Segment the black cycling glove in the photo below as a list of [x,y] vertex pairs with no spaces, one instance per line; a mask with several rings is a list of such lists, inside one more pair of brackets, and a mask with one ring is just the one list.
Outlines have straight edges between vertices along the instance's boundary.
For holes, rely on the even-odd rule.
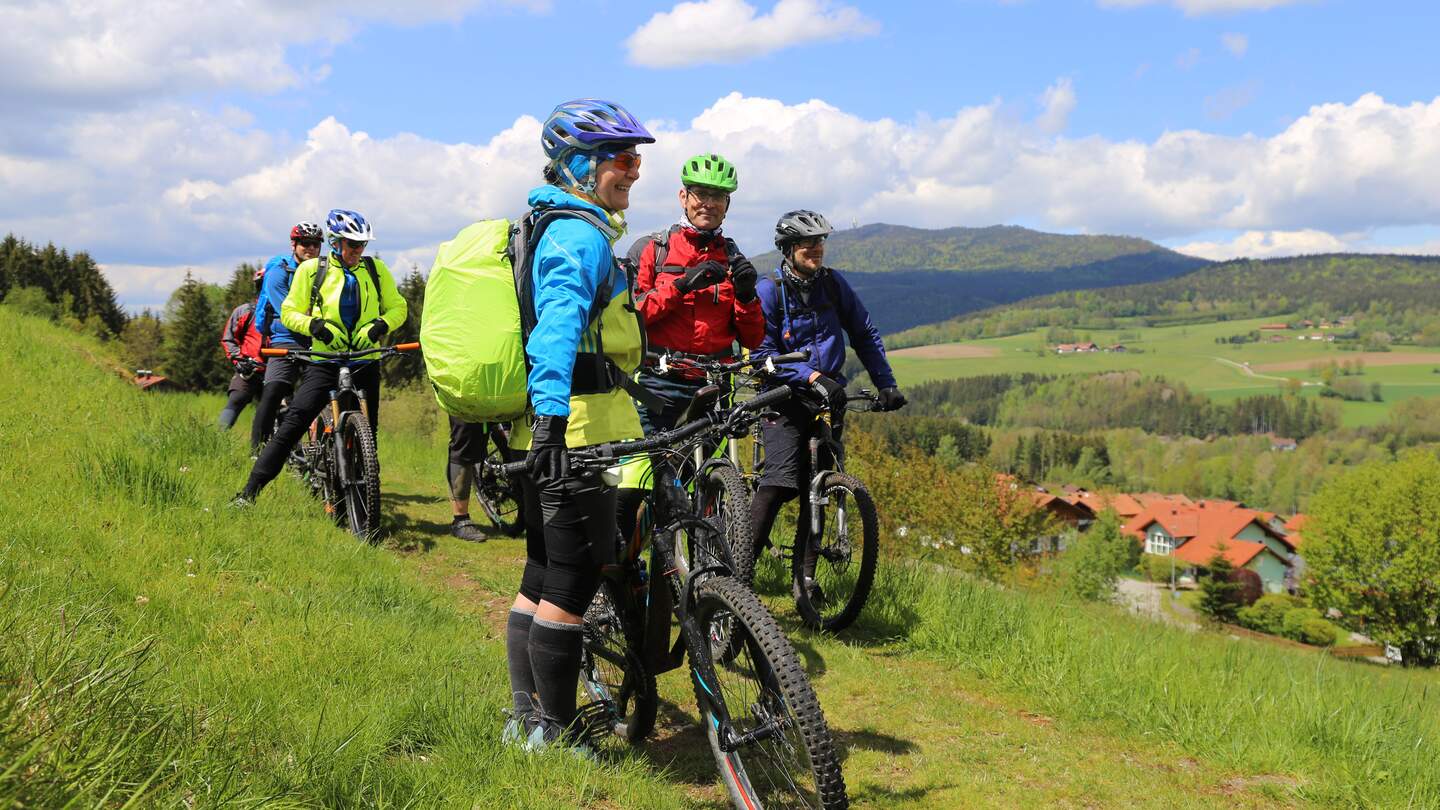
[[309,325],[309,332],[312,337],[327,344],[331,343],[334,339],[334,334],[328,326],[323,318],[316,318],[312,319]]
[[880,406],[883,411],[895,411],[905,406],[908,402],[907,398],[900,391],[897,387],[892,386],[880,390],[879,395]]
[[253,375],[257,368],[255,361],[247,357],[241,357],[235,363],[236,372],[243,378],[249,379]]
[[821,373],[810,385],[813,392],[820,398],[823,403],[833,410],[837,410],[843,407],[846,397],[845,389],[835,380]]
[[748,304],[755,299],[758,274],[752,263],[742,255],[737,255],[732,261],[730,266],[731,278],[737,301]]
[[683,293],[688,293],[692,291],[716,284],[724,279],[727,271],[725,266],[718,261],[708,260],[688,270],[684,276],[675,282],[676,288]]
[[367,332],[368,339],[373,343],[377,343],[384,335],[388,334],[389,330],[388,323],[381,319],[376,319],[370,326]]
[[542,485],[547,482],[563,480],[569,476],[569,465],[565,437],[568,424],[567,418],[558,416],[537,416],[532,426],[532,444],[526,459],[528,472],[537,485]]

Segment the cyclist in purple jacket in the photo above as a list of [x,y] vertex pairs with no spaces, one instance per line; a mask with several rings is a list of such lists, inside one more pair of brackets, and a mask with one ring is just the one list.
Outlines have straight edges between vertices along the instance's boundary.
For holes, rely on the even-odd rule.
[[[840,438],[845,398],[846,336],[879,391],[881,409],[895,411],[906,404],[889,364],[880,334],[853,288],[837,270],[824,266],[825,240],[833,229],[823,215],[803,209],[785,213],[776,224],[774,243],[784,256],[780,266],[760,279],[756,289],[765,315],[765,338],[753,354],[760,358],[809,349],[808,361],[777,364],[777,379],[800,393],[777,408],[777,414],[761,423],[765,454],[759,485],[751,504],[751,524],[758,551],[769,545],[769,535],[782,504],[802,496],[801,515],[807,509],[805,484],[811,476],[806,448],[815,426],[815,407],[832,408],[834,436]],[[806,548],[809,541],[809,521],[797,522],[796,548]]]

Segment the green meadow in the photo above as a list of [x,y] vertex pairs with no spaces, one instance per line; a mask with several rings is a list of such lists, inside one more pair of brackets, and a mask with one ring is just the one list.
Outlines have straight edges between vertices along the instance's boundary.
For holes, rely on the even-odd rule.
[[[246,418],[228,435],[215,430],[220,395],[142,393],[99,367],[108,347],[0,307],[0,383],[14,394],[0,418],[0,708],[0,807],[197,807],[718,808],[728,806],[696,721],[691,690],[683,673],[663,675],[661,722],[655,739],[636,750],[612,747],[594,764],[556,753],[536,757],[505,748],[497,741],[508,699],[502,627],[524,557],[522,541],[503,538],[468,545],[443,534],[449,515],[443,492],[444,422],[424,392],[401,392],[384,403],[380,438],[387,533],[382,546],[363,546],[327,521],[297,481],[282,475],[249,512],[224,508],[247,472]],[[794,640],[842,747],[853,806],[872,808],[1035,807],[1440,807],[1440,683],[1432,673],[1390,670],[1153,622],[1110,607],[1079,606],[1050,595],[984,585],[949,571],[888,559],[861,625],[838,640],[799,629],[775,568],[763,569],[760,588]]]
[[1289,379],[1302,380],[1304,396],[1318,396],[1321,378],[1310,370],[1311,363],[1351,363],[1362,359],[1365,371],[1354,379],[1381,385],[1383,402],[1344,402],[1341,417],[1347,427],[1383,422],[1393,404],[1407,398],[1440,396],[1440,351],[1419,347],[1398,346],[1385,353],[1364,353],[1342,350],[1329,342],[1297,339],[1298,335],[1326,334],[1320,329],[1280,332],[1284,340],[1233,345],[1217,343],[1216,339],[1249,332],[1266,323],[1284,322],[1285,316],[1263,319],[1153,328],[1140,327],[1076,332],[1078,341],[1091,341],[1102,347],[1121,343],[1128,351],[1064,354],[1044,350],[1044,330],[999,338],[912,348],[892,353],[891,360],[899,380],[908,386],[935,379],[1002,373],[1085,374],[1119,370],[1133,370],[1182,382],[1192,389],[1220,400],[1274,392]]

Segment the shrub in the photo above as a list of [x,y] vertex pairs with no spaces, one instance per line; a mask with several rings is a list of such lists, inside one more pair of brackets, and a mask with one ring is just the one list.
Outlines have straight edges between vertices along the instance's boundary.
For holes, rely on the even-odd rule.
[[1296,641],[1323,646],[1333,645],[1339,637],[1339,629],[1322,617],[1318,610],[1308,607],[1298,607],[1285,612],[1283,620],[1283,635]]
[[1232,571],[1229,576],[1231,582],[1237,585],[1237,589],[1234,594],[1237,605],[1243,608],[1254,604],[1264,593],[1263,583],[1258,573],[1249,569],[1241,568]]
[[1260,632],[1275,635],[1284,635],[1284,615],[1294,609],[1305,606],[1304,600],[1288,594],[1266,594],[1259,598],[1255,603],[1238,611],[1238,621],[1244,627]]
[[1208,575],[1203,578],[1200,584],[1202,596],[1199,606],[1201,612],[1216,622],[1232,623],[1236,621],[1239,606],[1238,599],[1239,585],[1230,578],[1235,570],[1229,559],[1224,556],[1224,546],[1217,546],[1216,554],[1207,562]]
[[1087,601],[1107,601],[1114,597],[1118,575],[1130,568],[1129,549],[1135,546],[1134,540],[1120,531],[1121,520],[1113,510],[1105,509],[1089,529],[1077,538],[1070,549],[1061,559],[1065,591],[1071,595]]
[[1147,580],[1157,583],[1168,583],[1171,577],[1172,569],[1172,559],[1166,555],[1143,554],[1139,567]]

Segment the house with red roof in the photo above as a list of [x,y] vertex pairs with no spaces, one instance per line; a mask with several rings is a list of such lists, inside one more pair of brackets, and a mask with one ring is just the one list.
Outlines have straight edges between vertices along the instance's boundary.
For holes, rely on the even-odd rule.
[[1295,547],[1285,533],[1274,528],[1263,514],[1231,501],[1207,500],[1187,505],[1155,502],[1125,524],[1123,530],[1143,544],[1145,553],[1172,557],[1189,568],[1204,568],[1219,551],[1236,568],[1247,568],[1258,573],[1267,592],[1276,593],[1285,591],[1292,577]]

